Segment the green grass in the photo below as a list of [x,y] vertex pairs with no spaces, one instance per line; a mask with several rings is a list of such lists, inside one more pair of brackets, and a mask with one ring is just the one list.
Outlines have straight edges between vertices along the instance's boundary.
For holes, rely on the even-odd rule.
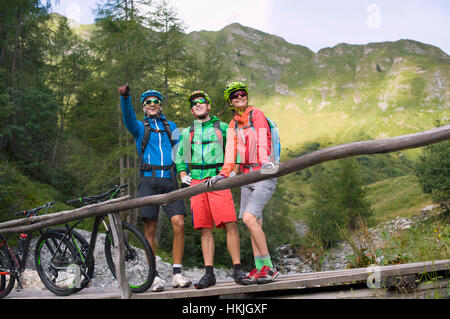
[[394,219],[398,216],[403,217],[410,217],[416,214],[420,213],[421,209],[432,204],[431,198],[428,194],[424,194],[415,176],[409,175],[379,181],[367,186],[368,192],[368,199],[372,202],[372,206],[374,210],[376,222],[383,222],[389,220]]
[[[430,195],[424,194],[415,176],[410,175],[395,177],[386,179],[367,185],[367,198],[371,201],[374,212],[375,222],[379,223],[394,219],[398,216],[408,218],[419,213],[424,208],[433,204]],[[285,198],[289,209],[289,217],[294,220],[305,221],[309,210],[312,205],[310,182],[303,179],[309,173],[302,171],[280,178],[286,190]]]
[[447,213],[447,216],[435,216],[395,235],[386,246],[386,247],[381,253],[385,255],[387,259],[397,255],[403,254],[404,258],[406,262],[415,262],[450,259],[450,217]]

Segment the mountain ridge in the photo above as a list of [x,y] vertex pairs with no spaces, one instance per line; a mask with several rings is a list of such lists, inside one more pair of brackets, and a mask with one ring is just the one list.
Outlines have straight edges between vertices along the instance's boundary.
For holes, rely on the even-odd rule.
[[[250,87],[250,102],[267,113],[279,125],[283,148],[295,149],[307,142],[319,142],[323,145],[354,141],[358,138],[372,139],[389,137],[431,129],[437,117],[448,122],[450,105],[449,83],[450,73],[449,56],[438,47],[409,39],[358,44],[339,43],[335,46],[322,48],[316,53],[305,46],[291,43],[279,36],[266,33],[234,22],[218,31],[194,31],[186,35],[188,44],[196,43],[205,49],[208,42],[220,49],[223,60],[231,69],[233,76],[229,80],[241,80]],[[87,36],[92,29],[90,25],[79,25],[78,33]]]
[[435,118],[442,118],[448,121],[450,104],[449,85],[450,70],[449,63],[450,57],[438,47],[407,39],[354,45],[343,43],[321,49],[316,53],[304,46],[289,43],[280,37],[234,23],[218,31],[203,31],[193,32],[187,35],[194,41],[213,41],[215,45],[221,48],[224,59],[231,66],[235,75],[234,79],[246,82],[250,88],[251,102],[258,106],[277,122],[280,129],[280,133],[286,147],[299,147],[303,142],[319,140],[335,143],[352,141],[362,134],[369,138],[381,138],[420,131],[433,127]]

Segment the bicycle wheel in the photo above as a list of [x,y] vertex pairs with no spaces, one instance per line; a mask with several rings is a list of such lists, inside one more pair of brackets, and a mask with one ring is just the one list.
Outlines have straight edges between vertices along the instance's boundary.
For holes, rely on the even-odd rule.
[[12,269],[13,263],[11,259],[11,255],[4,245],[0,249],[0,298],[3,298],[9,294],[13,288],[15,282],[15,278],[12,274]]
[[71,242],[63,238],[63,234],[51,230],[44,233],[39,239],[36,245],[35,252],[35,265],[39,276],[46,287],[52,292],[57,295],[62,296],[70,295],[81,282],[81,272],[76,251]]
[[[82,281],[79,287],[75,287],[72,293],[75,293],[85,288],[90,281],[93,276],[95,267],[94,257],[87,261],[88,249],[89,251],[89,244],[85,238],[78,232],[74,228],[71,231],[71,239],[74,244],[74,248],[77,250],[78,254],[83,262],[81,265],[85,269],[87,274]],[[67,228],[61,227],[56,227],[51,229],[52,230],[63,234],[63,235],[67,232]]]
[[[152,285],[155,275],[155,257],[150,245],[144,235],[134,226],[126,222],[122,222],[122,226],[124,234],[125,244],[125,269],[126,277],[129,283],[132,292],[137,293],[141,293],[147,290]],[[114,262],[112,251],[113,241],[111,235],[107,233],[105,241],[105,256],[108,265],[114,277],[116,277]]]

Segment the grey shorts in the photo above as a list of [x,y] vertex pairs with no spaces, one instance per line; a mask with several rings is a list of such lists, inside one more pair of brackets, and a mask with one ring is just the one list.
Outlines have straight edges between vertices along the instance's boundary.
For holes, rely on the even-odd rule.
[[[153,195],[164,194],[171,192],[176,190],[177,188],[173,183],[171,179],[160,178],[156,178],[152,179],[152,177],[141,176],[138,191],[138,197],[144,197]],[[180,200],[163,206],[163,209],[169,219],[176,215],[182,215],[186,216],[184,201]],[[158,219],[159,205],[152,205],[150,206],[146,206],[141,208],[141,217],[155,220]]]
[[241,187],[241,196],[240,211],[239,218],[242,218],[244,212],[248,212],[252,214],[259,219],[263,218],[262,217],[262,213],[263,209],[272,196],[275,190],[277,183],[277,179],[275,178],[273,179],[265,180],[258,182],[249,184]]

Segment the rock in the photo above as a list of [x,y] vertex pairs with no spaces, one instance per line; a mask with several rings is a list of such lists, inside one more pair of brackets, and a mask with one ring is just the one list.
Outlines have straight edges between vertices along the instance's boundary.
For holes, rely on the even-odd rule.
[[39,276],[36,270],[27,269],[22,273],[21,278],[21,282],[24,289],[37,290],[42,290],[46,289]]

